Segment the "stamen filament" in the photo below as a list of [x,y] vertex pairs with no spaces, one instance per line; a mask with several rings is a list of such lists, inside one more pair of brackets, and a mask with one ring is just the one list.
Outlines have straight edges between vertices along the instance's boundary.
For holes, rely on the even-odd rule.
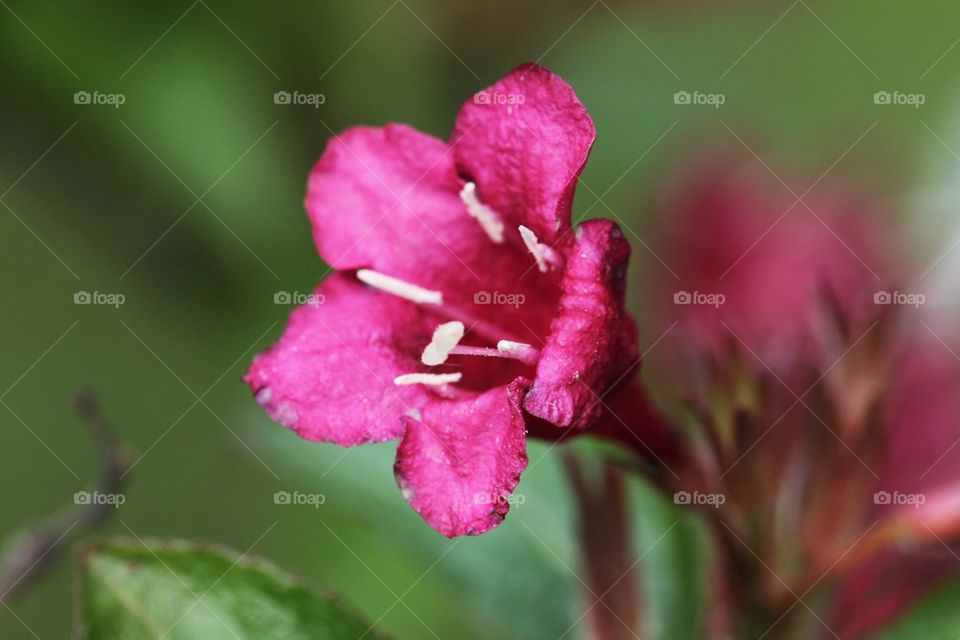
[[400,375],[394,378],[394,384],[400,386],[406,385],[421,384],[432,386],[441,386],[459,382],[463,374],[459,372],[445,374],[413,373]]
[[358,269],[356,273],[358,279],[370,286],[419,304],[443,305],[443,299],[441,291],[430,290],[402,280],[368,269]]
[[469,346],[456,346],[449,351],[451,355],[477,356],[484,357],[494,357],[517,360],[530,365],[535,365],[539,357],[539,351],[531,346],[526,344],[501,340],[496,348]]

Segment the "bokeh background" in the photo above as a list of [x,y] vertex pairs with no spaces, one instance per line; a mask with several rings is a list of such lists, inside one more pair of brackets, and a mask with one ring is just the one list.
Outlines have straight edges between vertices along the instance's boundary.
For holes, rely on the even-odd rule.
[[[659,221],[648,215],[669,179],[714,144],[757,155],[778,174],[800,176],[800,192],[825,172],[884,203],[904,241],[926,256],[946,255],[929,276],[931,284],[952,282],[957,216],[960,4],[950,0],[702,2],[355,0],[242,4],[213,0],[160,3],[97,1],[60,3],[1,0],[2,86],[0,93],[0,289],[2,293],[0,377],[0,531],[9,532],[68,503],[97,473],[98,459],[68,403],[78,388],[92,389],[137,460],[123,507],[87,540],[116,535],[204,538],[267,557],[345,595],[383,631],[400,638],[577,638],[577,561],[566,486],[554,449],[536,444],[519,491],[526,498],[501,527],[480,538],[449,542],[428,528],[403,501],[392,480],[393,444],[346,450],[301,441],[264,417],[240,379],[251,357],[278,337],[291,306],[274,302],[277,292],[309,293],[326,269],[314,251],[301,203],[307,173],[333,130],[398,120],[446,138],[460,103],[523,61],[540,61],[572,83],[596,122],[599,137],[578,194],[575,216],[618,216],[634,242],[632,309],[643,317],[647,285],[663,267],[642,245],[655,246]],[[637,544],[659,639],[696,637],[705,558],[698,525],[639,485],[633,487]],[[64,638],[70,630],[75,567],[66,561],[0,613],[0,637]],[[275,505],[276,490],[325,494],[322,507]],[[924,94],[921,107],[874,104],[877,91]],[[724,94],[721,107],[675,104],[677,91]],[[122,307],[73,304],[80,291],[124,295]],[[276,91],[324,95],[320,106],[274,104]],[[77,91],[123,94],[123,105],[75,104]]]

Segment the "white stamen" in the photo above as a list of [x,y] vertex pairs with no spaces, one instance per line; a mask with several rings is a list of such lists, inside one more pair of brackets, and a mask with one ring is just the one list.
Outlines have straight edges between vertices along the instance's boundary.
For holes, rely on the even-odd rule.
[[356,274],[359,280],[375,288],[419,304],[426,304],[443,305],[442,292],[426,289],[408,282],[367,269],[359,269]]
[[476,194],[476,185],[472,182],[466,182],[460,193],[460,198],[464,203],[470,216],[476,219],[492,241],[498,244],[504,242],[504,225],[499,215],[490,207],[480,202]]
[[414,373],[400,375],[394,378],[394,384],[400,386],[406,385],[421,384],[433,386],[442,386],[448,384],[459,382],[462,377],[462,373],[458,372],[446,374]]
[[523,343],[505,340],[500,340],[497,344],[497,349],[503,352],[513,354],[519,353],[534,348],[530,344]]
[[505,340],[500,340],[497,344],[497,350],[502,353],[508,356],[531,365],[535,365],[539,359],[540,351],[530,344]]
[[435,329],[431,341],[424,350],[421,357],[423,364],[430,366],[435,366],[445,363],[451,351],[463,337],[465,330],[464,323],[457,321],[452,321],[440,325]]
[[554,252],[549,246],[539,243],[536,233],[521,224],[518,228],[522,239],[527,248],[533,256],[540,272],[545,274],[548,270],[548,259],[554,258]]

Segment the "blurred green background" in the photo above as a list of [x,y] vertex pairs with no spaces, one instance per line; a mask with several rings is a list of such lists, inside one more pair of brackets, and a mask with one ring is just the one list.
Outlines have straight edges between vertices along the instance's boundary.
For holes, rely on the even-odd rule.
[[[400,638],[577,638],[577,562],[566,485],[553,450],[533,444],[530,468],[518,489],[526,498],[501,527],[484,537],[450,542],[430,530],[403,501],[392,479],[393,444],[347,449],[306,443],[265,418],[239,379],[253,355],[278,337],[290,307],[273,303],[276,292],[310,292],[325,270],[313,248],[302,204],[306,175],[331,133],[351,125],[400,121],[446,138],[460,103],[523,61],[539,61],[571,82],[597,124],[598,140],[578,194],[576,215],[616,216],[629,228],[634,250],[632,308],[643,316],[645,285],[663,268],[640,243],[655,244],[657,221],[646,216],[669,175],[696,159],[703,144],[747,145],[780,175],[800,176],[799,193],[831,167],[830,180],[852,180],[896,211],[905,240],[934,256],[960,233],[954,221],[958,97],[960,5],[952,0],[745,2],[516,1],[348,0],[246,4],[207,0],[190,3],[2,1],[0,11],[4,87],[0,93],[0,263],[2,267],[0,406],[0,531],[9,532],[68,503],[97,473],[97,457],[68,405],[77,388],[91,388],[138,459],[124,505],[94,539],[113,534],[209,539],[265,556],[345,595],[384,631]],[[659,639],[695,637],[704,558],[697,527],[643,488],[635,487],[637,543]],[[0,637],[64,638],[70,629],[74,567],[66,563],[0,613]],[[282,490],[325,494],[322,508],[274,505],[273,493]],[[873,104],[875,91],[923,93],[922,107]],[[674,104],[675,91],[724,94],[722,107]],[[78,291],[124,294],[121,307],[73,304]],[[276,91],[324,94],[322,106],[274,104]],[[74,104],[77,91],[124,95],[123,105]]]

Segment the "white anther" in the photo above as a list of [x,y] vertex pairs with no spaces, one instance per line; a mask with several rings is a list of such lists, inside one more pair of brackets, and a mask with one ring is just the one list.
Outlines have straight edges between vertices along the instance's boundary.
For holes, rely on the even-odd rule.
[[548,257],[552,257],[554,253],[549,246],[539,243],[536,233],[521,224],[518,228],[522,239],[527,248],[533,256],[540,272],[545,273],[548,271]]
[[497,344],[497,349],[502,352],[510,354],[517,354],[528,351],[533,348],[530,344],[523,343],[505,340],[500,340]]
[[465,330],[464,324],[459,321],[452,321],[440,325],[435,329],[431,341],[424,350],[421,357],[423,364],[430,366],[435,366],[445,363],[451,351],[463,337]]
[[356,274],[359,280],[375,288],[419,304],[426,304],[443,305],[442,292],[427,289],[378,272],[366,269],[359,269]]
[[465,205],[470,216],[477,220],[490,239],[497,244],[504,242],[504,225],[499,215],[490,207],[480,202],[476,194],[476,185],[472,182],[467,182],[459,193],[460,197]]
[[406,385],[421,384],[432,386],[442,386],[448,384],[459,382],[462,377],[462,373],[458,372],[446,374],[414,373],[400,375],[394,378],[394,384],[400,386]]

